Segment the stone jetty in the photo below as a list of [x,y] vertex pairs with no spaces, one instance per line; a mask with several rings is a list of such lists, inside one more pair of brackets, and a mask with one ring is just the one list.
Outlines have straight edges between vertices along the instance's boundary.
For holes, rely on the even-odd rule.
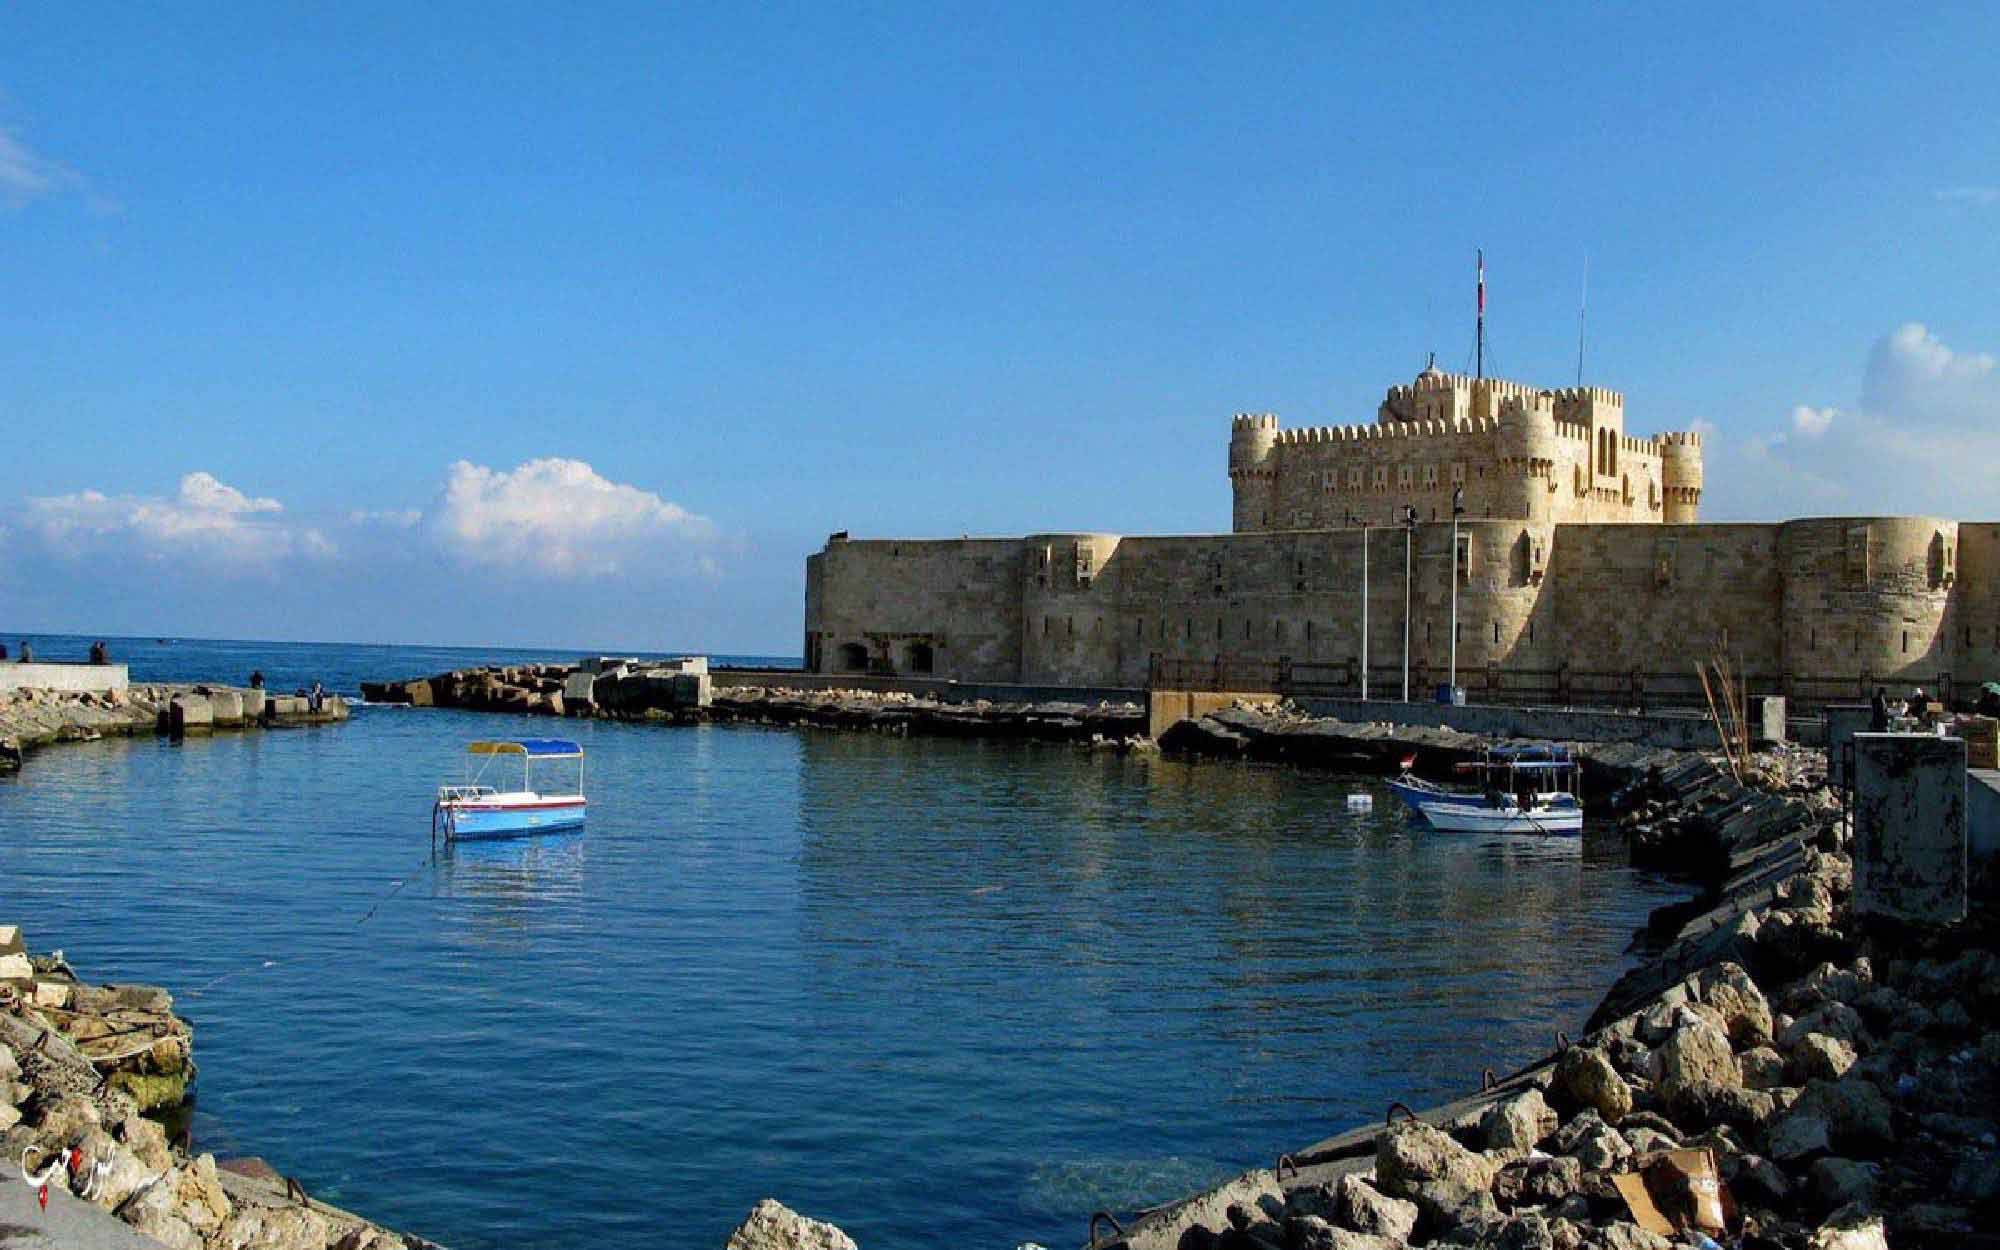
[[147,733],[181,734],[335,723],[348,719],[347,703],[329,693],[316,706],[310,696],[212,684],[142,684],[120,689],[85,691],[27,688],[0,690],[0,770],[18,769],[27,751],[51,744]]
[[1968,919],[1930,928],[1858,914],[1852,844],[1844,813],[1800,752],[1759,761],[1743,782],[1700,756],[1683,755],[1648,773],[1623,822],[1638,854],[1696,873],[1703,891],[1693,903],[1663,908],[1642,936],[1657,952],[1613,987],[1586,1025],[1543,1060],[1505,1078],[1468,1076],[1467,1097],[1423,1112],[1392,1105],[1385,1120],[1308,1146],[1206,1193],[1119,1221],[1105,1212],[1091,1222],[1092,1249],[1389,1250],[1406,1246],[1472,1246],[1511,1250],[1632,1250],[1714,1244],[1749,1250],[1831,1250],[1992,1245],[2000,1201],[2000,913],[1975,901]]
[[954,700],[904,693],[841,688],[805,689],[782,684],[737,684],[733,675],[710,674],[700,661],[643,662],[587,660],[578,665],[551,664],[464,669],[405,681],[361,683],[366,702],[538,715],[658,721],[679,724],[718,723],[870,730],[901,735],[998,738],[1130,745],[1145,737],[1145,709],[1136,702]]
[[[173,1012],[173,997],[163,988],[144,985],[93,985],[80,980],[59,953],[31,956],[16,926],[0,926],[0,1154],[34,1179],[30,1186],[0,1180],[0,1241],[42,1233],[49,1241],[22,1244],[152,1245],[187,1250],[419,1250],[432,1243],[390,1230],[319,1201],[260,1159],[219,1160],[190,1150],[187,1138],[171,1139],[159,1117],[181,1109],[194,1073],[192,1028]],[[150,1241],[128,1236],[123,1225]]]

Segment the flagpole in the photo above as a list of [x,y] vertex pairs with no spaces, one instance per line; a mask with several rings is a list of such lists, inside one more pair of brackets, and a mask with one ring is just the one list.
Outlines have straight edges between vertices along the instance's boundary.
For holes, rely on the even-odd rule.
[[1476,335],[1476,378],[1483,378],[1484,317],[1485,299],[1483,260],[1483,249],[1478,249],[1476,253],[1477,267],[1477,312]]

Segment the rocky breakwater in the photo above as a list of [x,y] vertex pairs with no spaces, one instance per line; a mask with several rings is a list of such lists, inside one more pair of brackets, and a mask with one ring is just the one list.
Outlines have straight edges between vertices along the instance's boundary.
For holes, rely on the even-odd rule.
[[719,722],[866,730],[916,736],[1007,738],[1076,743],[1132,749],[1145,738],[1145,710],[1136,703],[1006,702],[982,700],[947,702],[910,694],[847,690],[803,690],[780,687],[736,687],[717,692],[709,717]]
[[[1163,752],[1231,759],[1247,759],[1366,771],[1397,771],[1405,759],[1414,759],[1413,771],[1423,776],[1457,781],[1453,766],[1475,760],[1498,739],[1445,726],[1399,725],[1387,722],[1353,722],[1315,716],[1286,701],[1245,702],[1177,722],[1161,734],[1158,745]],[[1586,800],[1595,808],[1625,809],[1651,777],[1691,755],[1683,751],[1624,742],[1581,743],[1573,747],[1583,767]]]
[[1574,1044],[1560,1037],[1557,1052],[1456,1102],[1417,1114],[1393,1105],[1387,1122],[1325,1140],[1194,1198],[1140,1214],[1118,1230],[1106,1215],[1092,1223],[1093,1249],[1387,1250],[1407,1246],[1474,1246],[1510,1250],[1645,1250],[1718,1244],[1743,1250],[1833,1250],[1994,1245],[2000,1202],[2000,919],[1989,904],[1951,927],[1923,929],[1864,921],[1853,909],[1854,874],[1841,812],[1825,793],[1775,794],[1742,784],[1696,757],[1650,797],[1633,831],[1690,843],[1674,859],[1720,873],[1691,915],[1679,908],[1664,951],[1617,984]]
[[168,991],[145,985],[91,985],[78,979],[59,953],[31,957],[14,926],[0,926],[0,1146],[9,1169],[18,1164],[28,1186],[0,1180],[0,1237],[41,1232],[55,1244],[119,1245],[117,1221],[173,1250],[382,1250],[430,1245],[311,1199],[297,1182],[284,1179],[259,1159],[219,1161],[171,1138],[156,1115],[181,1108],[194,1072],[191,1027],[175,1015]]
[[287,696],[264,690],[209,684],[175,685],[149,684],[99,693],[34,689],[0,692],[0,770],[19,768],[27,752],[53,743],[85,741],[153,732],[172,735],[333,723],[347,719],[349,710],[344,700],[328,694],[317,700],[303,692]]
[[678,724],[718,723],[876,731],[903,735],[1026,739],[1130,747],[1145,738],[1147,718],[1140,704],[1109,702],[954,700],[908,693],[852,689],[807,689],[778,685],[715,685],[705,667],[691,668],[689,660],[659,663],[587,661],[577,666],[549,664],[459,670],[411,680],[361,684],[364,698],[370,702],[520,714],[660,721]]

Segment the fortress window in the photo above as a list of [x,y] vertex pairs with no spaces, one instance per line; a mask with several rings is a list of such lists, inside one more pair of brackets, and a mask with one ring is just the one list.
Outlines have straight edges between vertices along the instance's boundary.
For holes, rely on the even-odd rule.
[[1349,489],[1359,489],[1363,482],[1363,472],[1359,467],[1349,469],[1348,480]]
[[1243,637],[1246,642],[1251,639],[1251,622],[1247,617],[1243,624]]
[[1219,643],[1223,638],[1224,622],[1223,618],[1218,617],[1216,627],[1216,639]]
[[1809,637],[1809,650],[1817,650],[1817,628],[1810,630]]
[[1192,618],[1188,617],[1185,623],[1185,637],[1190,641],[1192,637]]
[[1305,622],[1304,630],[1305,632],[1305,640],[1310,643],[1313,639],[1313,623],[1309,620]]
[[1461,463],[1455,463],[1452,467],[1452,475],[1451,479],[1454,484],[1461,484],[1465,482],[1466,478],[1465,466]]
[[1050,617],[1045,616],[1044,621],[1043,636],[1048,637],[1051,631],[1052,621]]
[[1135,619],[1135,640],[1143,640],[1143,618]]
[[1496,619],[1492,624],[1493,642],[1497,645],[1500,641],[1500,628],[1499,623]]
[[923,642],[914,642],[909,645],[907,659],[909,670],[916,673],[931,673],[934,669],[934,651],[930,644]]
[[1066,617],[1066,635],[1070,637],[1074,637],[1074,621],[1073,617]]
[[1901,649],[1903,653],[1907,653],[1909,649],[1909,630],[1903,630],[1901,637]]
[[1528,624],[1527,639],[1531,645],[1534,641],[1534,624],[1531,619]]
[[866,647],[858,643],[849,643],[841,645],[840,652],[841,667],[843,671],[855,672],[866,671],[868,658]]

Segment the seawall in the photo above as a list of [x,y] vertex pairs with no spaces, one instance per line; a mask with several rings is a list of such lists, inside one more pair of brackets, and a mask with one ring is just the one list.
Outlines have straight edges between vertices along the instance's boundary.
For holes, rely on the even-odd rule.
[[[1134,1214],[1100,1213],[1089,1223],[1090,1250],[1210,1250],[1215,1247],[1664,1247],[1705,1242],[1667,1238],[1693,1228],[1726,1245],[1851,1250],[1975,1245],[2000,1211],[2000,1157],[1989,1112],[2000,1083],[2000,1039],[1981,1025],[2000,1005],[2000,920],[1988,906],[1953,926],[1927,929],[1861,918],[1848,824],[1834,796],[1810,776],[1781,791],[1742,785],[1696,754],[1651,772],[1625,821],[1636,856],[1690,866],[1703,890],[1697,900],[1660,909],[1648,931],[1655,954],[1616,983],[1572,1037],[1551,1021],[1552,1051],[1509,1075],[1466,1073],[1466,1097],[1421,1112],[1392,1103],[1383,1121],[1319,1139],[1201,1194]],[[1719,1207],[1695,1209],[1667,1159],[1707,1174],[1728,1199]],[[1668,1218],[1652,1228],[1628,1201],[1622,1176],[1656,1194]]]
[[0,1180],[0,1242],[37,1245],[234,1250],[436,1250],[430,1241],[394,1232],[310,1196],[301,1185],[258,1158],[222,1160],[194,1150],[191,1135],[170,1136],[158,1116],[182,1112],[195,1071],[193,1028],[173,1012],[173,995],[156,985],[93,985],[80,980],[59,953],[30,956],[17,925],[0,925],[0,1140],[10,1171],[17,1163],[29,1185]]
[[19,768],[27,752],[50,744],[147,733],[176,734],[239,731],[338,723],[348,719],[348,705],[336,696],[281,695],[263,690],[208,684],[145,684],[101,691],[30,688],[0,691],[0,770]]

